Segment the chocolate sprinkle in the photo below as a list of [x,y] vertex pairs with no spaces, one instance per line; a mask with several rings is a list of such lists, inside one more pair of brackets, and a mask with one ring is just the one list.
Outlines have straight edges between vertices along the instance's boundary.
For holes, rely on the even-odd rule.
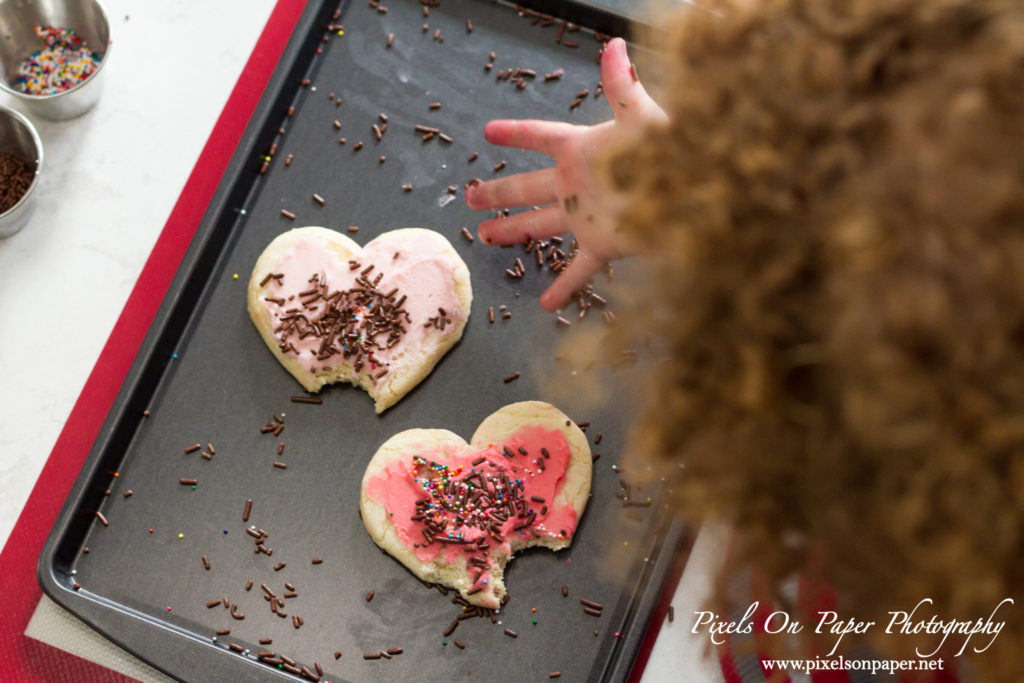
[[0,213],[8,211],[19,202],[34,180],[35,174],[28,164],[6,152],[0,152]]
[[370,590],[365,596],[365,600],[366,602],[370,602],[373,598],[375,594],[374,591]]
[[509,636],[513,638],[517,638],[518,634],[510,629],[506,628],[504,631],[505,635]]
[[521,373],[515,372],[503,378],[503,382],[507,384],[519,378]]
[[[320,342],[316,352],[318,360],[324,361],[336,355],[350,360],[357,374],[368,363],[386,373],[387,365],[379,365],[373,353],[391,348],[401,340],[412,320],[407,311],[401,307],[405,300],[404,294],[396,303],[392,298],[397,290],[384,294],[377,287],[383,275],[379,273],[372,283],[367,278],[373,264],[362,270],[353,287],[346,290],[333,290],[316,275],[313,288],[314,298],[301,302],[304,309],[291,307],[277,316],[278,325],[274,330],[285,353],[297,353],[292,340],[305,339],[311,336]],[[315,307],[309,307],[310,301],[322,299],[328,304],[314,314]]]

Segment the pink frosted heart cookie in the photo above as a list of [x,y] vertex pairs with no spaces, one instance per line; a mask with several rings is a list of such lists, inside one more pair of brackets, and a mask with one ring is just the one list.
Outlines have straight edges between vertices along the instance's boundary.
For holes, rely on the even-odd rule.
[[455,588],[470,603],[496,609],[505,595],[504,567],[516,551],[538,545],[556,550],[569,546],[589,498],[592,470],[590,447],[582,431],[558,409],[544,402],[530,401],[507,405],[483,420],[469,444],[451,431],[435,429],[411,429],[393,436],[380,447],[368,465],[362,481],[361,510],[364,525],[375,542],[423,580]]
[[385,232],[362,247],[342,233],[319,227],[303,227],[279,235],[264,249],[253,270],[248,287],[248,309],[251,319],[272,353],[306,390],[314,393],[329,383],[349,382],[364,389],[374,398],[377,414],[394,404],[430,373],[436,363],[461,338],[473,299],[468,268],[449,242],[437,232],[415,227]]

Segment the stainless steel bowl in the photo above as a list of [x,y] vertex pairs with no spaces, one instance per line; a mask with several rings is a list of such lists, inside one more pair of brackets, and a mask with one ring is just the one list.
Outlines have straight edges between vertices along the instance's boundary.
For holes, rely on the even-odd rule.
[[[98,100],[101,88],[103,67],[109,59],[110,45],[110,31],[108,19],[98,0],[0,0],[0,89],[21,101],[31,113],[53,120],[63,120],[76,117],[88,111]],[[100,59],[96,69],[85,81],[65,91],[50,95],[32,95],[19,92],[11,87],[18,67],[29,57],[45,45],[35,34],[35,26],[48,26],[73,30]]]
[[27,164],[34,174],[32,181],[24,194],[14,206],[0,214],[0,238],[8,237],[19,231],[28,220],[34,205],[33,191],[37,185],[43,162],[43,148],[42,143],[32,123],[23,115],[7,107],[0,106],[0,151],[13,155]]

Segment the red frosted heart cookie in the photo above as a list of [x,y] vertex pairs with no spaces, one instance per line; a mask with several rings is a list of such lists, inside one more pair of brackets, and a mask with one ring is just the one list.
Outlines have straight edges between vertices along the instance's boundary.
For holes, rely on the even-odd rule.
[[256,263],[248,287],[248,309],[252,321],[274,356],[308,391],[315,392],[327,384],[346,381],[365,389],[374,399],[377,413],[393,405],[430,373],[436,363],[459,340],[470,313],[472,294],[468,268],[448,241],[440,233],[415,227],[385,232],[362,247],[343,234],[321,227],[304,227],[281,234],[268,245]]
[[445,429],[407,429],[387,440],[373,456],[362,479],[361,508],[363,522],[374,541],[423,580],[456,588],[470,603],[496,609],[505,595],[504,567],[515,552],[535,544],[556,550],[569,546],[589,497],[592,469],[589,445],[582,431],[558,409],[547,403],[532,401],[507,405],[483,420],[469,443]]

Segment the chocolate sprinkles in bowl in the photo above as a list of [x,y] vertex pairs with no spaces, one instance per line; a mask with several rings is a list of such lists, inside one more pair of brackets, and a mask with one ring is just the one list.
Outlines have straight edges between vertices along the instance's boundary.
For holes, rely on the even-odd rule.
[[41,170],[43,159],[43,146],[35,128],[27,118],[12,109],[0,105],[0,140],[4,141],[0,152],[0,238],[7,237],[20,231],[27,222],[34,207],[34,197],[32,193],[36,185],[35,181]]

